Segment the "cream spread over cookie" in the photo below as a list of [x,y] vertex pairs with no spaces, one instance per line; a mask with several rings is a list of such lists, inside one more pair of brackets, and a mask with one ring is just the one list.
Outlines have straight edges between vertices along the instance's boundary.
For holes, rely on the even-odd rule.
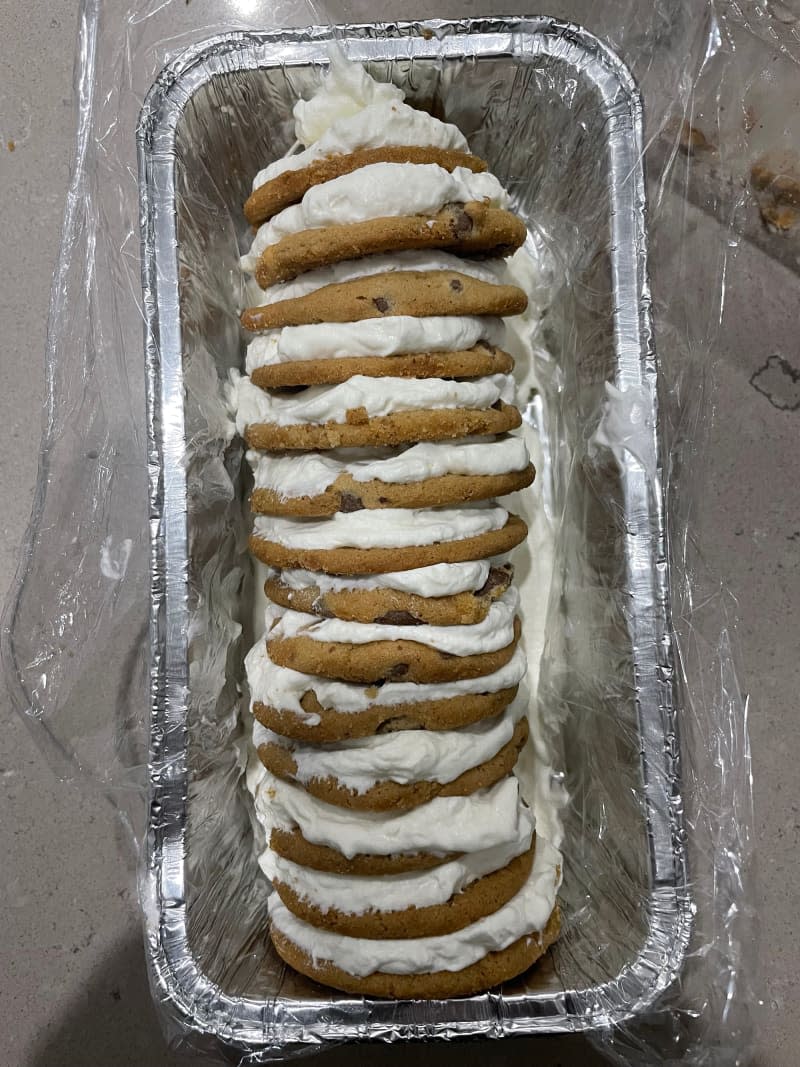
[[528,822],[531,814],[520,801],[518,780],[513,776],[502,779],[492,787],[463,797],[438,797],[419,807],[403,811],[375,812],[341,808],[314,797],[300,786],[283,781],[270,774],[259,762],[262,773],[254,766],[249,767],[251,790],[254,795],[255,811],[268,839],[272,827],[290,830],[298,827],[308,842],[334,848],[349,859],[358,854],[389,856],[394,854],[420,851],[440,853],[477,851],[519,839],[521,822]]
[[355,590],[392,589],[424,597],[445,597],[467,592],[476,592],[485,585],[492,565],[501,565],[490,560],[477,560],[457,563],[441,563],[409,570],[370,575],[336,576],[300,569],[288,569],[270,572],[270,576],[292,589],[299,590],[316,586],[322,592],[337,592]]
[[290,281],[270,286],[267,290],[255,289],[252,303],[267,305],[283,300],[299,298],[326,286],[338,284],[373,275],[398,271],[429,271],[444,270],[455,271],[486,283],[506,284],[506,269],[505,260],[467,260],[443,251],[423,250],[404,250],[391,253],[370,255],[357,260],[347,260],[307,272]]
[[424,781],[433,781],[445,784],[453,781],[466,771],[490,760],[511,740],[516,725],[527,709],[518,697],[501,715],[450,731],[404,730],[326,744],[310,744],[283,738],[256,721],[253,730],[253,742],[256,747],[261,744],[279,744],[289,749],[296,764],[295,779],[303,784],[313,779],[333,778],[342,786],[361,794],[383,780],[404,785]]
[[451,172],[437,164],[391,163],[374,163],[309,189],[299,204],[291,205],[260,226],[248,252],[240,261],[241,269],[254,272],[258,258],[265,249],[287,236],[308,230],[390,217],[437,214],[446,204],[481,201],[493,207],[506,207],[510,199],[496,177],[488,173],[476,173],[464,167],[457,167]]
[[418,352],[462,351],[472,348],[481,341],[502,347],[506,335],[502,319],[486,316],[388,316],[347,323],[310,324],[269,330],[255,337],[247,346],[246,369],[249,373],[261,366],[321,359],[343,359],[365,357],[381,357]]
[[313,692],[322,707],[342,713],[356,713],[374,706],[385,707],[451,699],[474,694],[491,694],[517,686],[525,676],[527,664],[524,652],[518,646],[509,662],[493,673],[479,677],[439,683],[388,682],[380,686],[365,686],[310,675],[277,665],[268,656],[265,638],[260,638],[244,660],[252,699],[265,705],[292,712],[309,725],[318,725],[320,716],[302,708],[301,699],[306,693]]
[[371,419],[403,411],[457,409],[490,409],[498,400],[513,404],[515,393],[513,378],[499,374],[473,380],[374,378],[357,375],[338,385],[313,386],[296,393],[285,395],[267,392],[254,385],[249,378],[239,376],[233,384],[237,431],[243,435],[249,425],[263,423],[281,426],[314,425],[345,422],[348,411],[363,409]]
[[283,882],[300,897],[324,912],[334,910],[349,914],[363,914],[380,909],[387,912],[403,910],[412,907],[422,908],[444,903],[478,879],[502,868],[531,846],[532,824],[520,819],[519,837],[515,840],[481,851],[469,854],[426,871],[391,875],[355,877],[308,869],[267,849],[260,854],[259,861],[268,878]]
[[371,456],[349,458],[346,452],[355,450],[333,450],[327,453],[274,454],[251,451],[247,456],[253,468],[255,488],[275,491],[284,499],[321,494],[344,473],[360,484],[374,480],[394,484],[416,483],[450,474],[474,476],[496,475],[524,470],[530,462],[524,439],[510,436],[496,440],[490,438],[435,442],[422,442],[403,450],[385,449]]
[[399,548],[463,540],[501,529],[507,522],[509,515],[505,508],[490,505],[473,507],[425,509],[386,509],[337,514],[325,519],[306,519],[283,516],[256,515],[254,526],[255,536],[300,550],[347,548]]
[[[553,910],[560,881],[560,853],[547,842],[537,840],[532,871],[524,886],[508,903],[474,923],[447,935],[404,939],[379,939],[350,937],[313,926],[294,916],[275,893],[270,899],[269,908],[272,923],[315,961],[330,961],[353,976],[365,976],[375,973],[410,974],[462,970],[481,959],[490,952],[504,949],[525,935],[536,935],[543,931]],[[468,812],[460,811],[455,820],[460,822],[469,817]]]
[[473,624],[441,626],[422,624],[411,626],[356,622],[335,618],[321,619],[317,616],[271,604],[265,610],[268,641],[301,637],[320,642],[330,642],[361,645],[379,641],[411,641],[435,650],[455,656],[478,655],[506,648],[514,639],[514,622],[519,605],[519,592],[512,586],[497,600],[493,601],[485,618]]

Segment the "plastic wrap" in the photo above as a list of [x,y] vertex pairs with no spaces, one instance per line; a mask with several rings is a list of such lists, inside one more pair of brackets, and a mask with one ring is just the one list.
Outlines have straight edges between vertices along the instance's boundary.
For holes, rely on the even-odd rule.
[[[710,414],[714,345],[746,190],[719,178],[728,159],[746,158],[745,125],[730,118],[731,106],[744,108],[754,79],[753,36],[767,34],[769,13],[713,4],[561,4],[551,14],[580,21],[600,40],[552,20],[503,18],[332,29],[335,24],[400,15],[399,9],[179,0],[134,5],[83,3],[77,68],[78,134],[48,332],[48,407],[38,486],[29,537],[3,624],[3,659],[14,700],[59,774],[100,784],[127,813],[142,855],[140,886],[152,987],[169,1038],[242,1063],[264,1062],[341,1040],[586,1031],[621,1064],[746,1062],[755,964],[747,701],[737,681],[733,600],[710,573],[693,539],[693,506],[703,489],[702,445]],[[554,547],[537,696],[569,799],[565,809],[564,932],[548,964],[493,994],[449,1002],[391,1004],[332,994],[284,970],[263,937],[266,885],[255,864],[242,773],[243,654],[250,645],[254,577],[247,557],[241,444],[232,436],[222,389],[229,370],[241,365],[236,259],[247,229],[238,210],[255,170],[291,145],[291,104],[322,78],[330,39],[423,105],[457,123],[512,192],[543,270],[527,420],[539,436],[540,502]],[[698,114],[716,165],[699,196],[721,218],[719,245],[696,249],[687,220],[688,164]],[[705,258],[708,283],[702,294],[681,285],[686,256]]]

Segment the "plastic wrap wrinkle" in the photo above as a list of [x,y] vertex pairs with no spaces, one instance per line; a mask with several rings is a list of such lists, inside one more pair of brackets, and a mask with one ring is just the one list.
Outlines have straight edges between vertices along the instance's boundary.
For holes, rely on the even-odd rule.
[[[579,28],[549,19],[486,18],[455,21],[262,32],[297,19],[297,11],[177,3],[99,5],[89,0],[82,8],[78,146],[48,331],[48,420],[28,548],[3,620],[3,658],[15,701],[62,773],[81,773],[134,798],[149,784],[140,885],[152,988],[170,1035],[242,1063],[264,1062],[344,1040],[589,1031],[623,1063],[723,1064],[746,1055],[752,909],[746,883],[751,821],[745,701],[737,681],[725,594],[701,595],[707,581],[683,523],[694,478],[686,464],[701,421],[694,389],[719,311],[726,249],[720,249],[716,293],[706,306],[677,287],[655,307],[664,337],[657,368],[647,273],[641,102],[632,77],[610,49]],[[506,188],[531,231],[526,251],[533,307],[508,330],[543,526],[530,534],[553,586],[547,601],[531,611],[524,640],[545,653],[528,667],[543,738],[560,746],[560,778],[529,786],[566,793],[561,939],[546,965],[489,995],[423,1005],[356,998],[328,992],[283,969],[262,933],[269,894],[249,847],[258,829],[242,796],[243,744],[238,721],[254,579],[246,548],[244,449],[232,436],[222,386],[246,358],[236,314],[246,301],[236,265],[252,239],[240,210],[257,172],[292,146],[291,108],[319,84],[332,38],[376,77],[403,86],[411,102],[456,125]],[[621,2],[586,13],[630,61],[648,98],[648,139],[663,132],[734,50],[731,32],[748,20],[710,4],[640,9]],[[678,137],[654,180],[649,230],[659,246],[685,232]],[[141,100],[151,85],[137,126],[141,199],[138,207],[130,140]],[[136,230],[141,225],[143,301],[136,305]],[[530,559],[513,553],[523,591],[530,588]],[[145,367],[135,360],[145,319]],[[149,667],[150,748],[144,695]]]

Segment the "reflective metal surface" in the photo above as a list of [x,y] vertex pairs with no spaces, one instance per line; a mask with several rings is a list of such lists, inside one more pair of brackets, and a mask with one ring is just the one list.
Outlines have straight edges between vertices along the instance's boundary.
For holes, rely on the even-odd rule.
[[[441,1002],[393,1002],[349,997],[320,987],[283,968],[264,936],[266,888],[251,854],[249,816],[241,787],[236,725],[252,583],[246,553],[240,447],[229,438],[221,389],[229,368],[241,365],[236,258],[247,237],[240,209],[253,173],[292,144],[291,104],[317,84],[327,59],[328,29],[267,34],[231,34],[194,47],[166,68],[146,99],[138,132],[149,405],[152,556],[150,812],[144,897],[151,976],[156,994],[191,1026],[259,1059],[299,1043],[382,1038],[489,1036],[598,1028],[643,1012],[679,975],[691,924],[681,798],[657,413],[656,367],[649,307],[640,99],[628,71],[602,44],[579,29],[548,19],[488,20],[342,28],[338,34],[349,56],[406,88],[409,100],[457,123],[514,196],[514,205],[549,248],[560,270],[542,332],[554,360],[542,372],[553,509],[560,518],[556,576],[539,694],[562,723],[560,756],[571,801],[566,816],[563,936],[547,964],[492,994]],[[606,382],[637,403],[635,432],[610,435],[618,415]]]

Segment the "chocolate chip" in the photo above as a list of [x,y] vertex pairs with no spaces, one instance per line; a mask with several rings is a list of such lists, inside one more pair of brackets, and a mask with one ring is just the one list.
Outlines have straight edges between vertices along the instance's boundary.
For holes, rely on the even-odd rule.
[[389,301],[383,297],[377,297],[372,300],[373,304],[378,311],[385,314],[390,308]]
[[452,225],[454,236],[458,238],[463,238],[472,231],[474,224],[472,218],[462,209],[458,209],[454,214]]
[[407,664],[402,663],[396,665],[389,670],[386,675],[386,679],[393,680],[400,679],[406,676],[409,668]]
[[451,289],[456,292],[461,292],[463,289],[463,285],[460,280],[456,279],[452,279],[449,284]]
[[510,582],[512,576],[506,568],[492,567],[483,586],[476,592],[475,596],[484,596],[501,587],[506,588]]
[[419,619],[409,612],[400,610],[395,610],[388,612],[374,620],[377,623],[391,625],[416,625],[420,623]]
[[397,716],[386,720],[378,726],[377,733],[391,733],[411,729],[416,729],[420,728],[418,722],[409,716]]
[[361,498],[354,494],[347,492],[341,492],[339,500],[339,511],[349,513],[362,510],[364,506]]

